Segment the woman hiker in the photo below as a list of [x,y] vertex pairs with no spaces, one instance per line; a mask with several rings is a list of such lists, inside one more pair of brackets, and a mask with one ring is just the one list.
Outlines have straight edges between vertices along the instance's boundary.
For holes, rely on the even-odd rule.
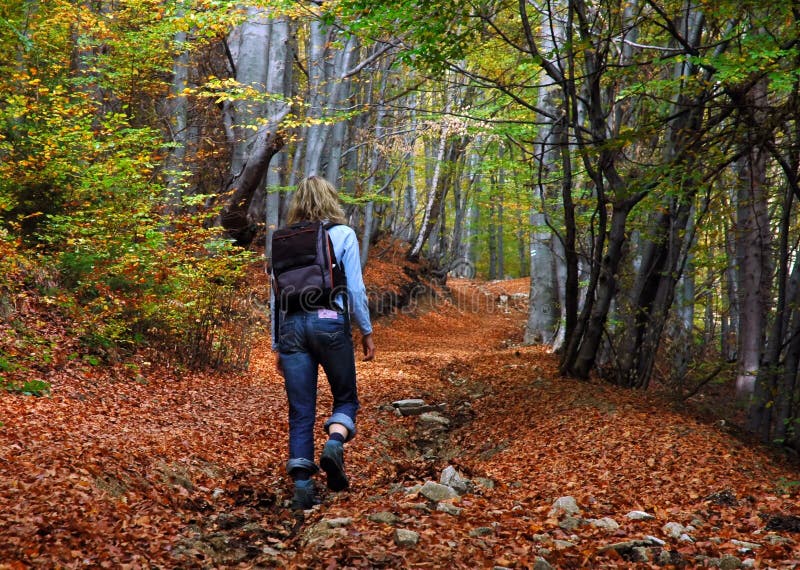
[[[326,472],[328,488],[335,492],[348,489],[349,482],[345,473],[343,445],[356,435],[355,419],[358,408],[354,349],[350,326],[350,314],[361,331],[364,360],[372,360],[376,354],[360,263],[358,242],[354,230],[345,224],[345,217],[335,188],[325,178],[310,176],[299,183],[292,199],[287,216],[287,226],[303,222],[323,222],[327,229],[335,258],[333,262],[344,270],[346,286],[335,288],[329,304],[323,308],[287,305],[272,295],[273,349],[276,355],[276,368],[284,378],[289,407],[289,457],[286,468],[294,483],[294,493],[291,505],[292,510],[310,509],[317,501],[312,478],[319,470],[314,461],[314,429],[316,410],[318,366],[322,366],[329,383],[333,399],[333,410],[324,427],[329,438],[325,444],[318,465]],[[273,262],[276,257],[273,240]]]

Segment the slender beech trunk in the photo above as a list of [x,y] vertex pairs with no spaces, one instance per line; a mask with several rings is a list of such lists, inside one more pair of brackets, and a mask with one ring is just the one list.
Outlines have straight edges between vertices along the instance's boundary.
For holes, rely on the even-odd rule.
[[[281,98],[284,94],[285,57],[271,57],[270,34],[274,31],[288,36],[288,21],[283,18],[270,22],[268,12],[262,8],[250,7],[246,21],[230,37],[230,48],[236,67],[236,78],[238,82],[266,93],[269,85],[280,99],[274,99],[262,105],[255,105],[251,102],[239,101],[226,107],[226,125],[233,149],[230,172],[223,194],[225,201],[219,220],[230,236],[242,244],[248,244],[253,237],[256,219],[250,219],[248,213],[253,196],[263,183],[271,158],[283,147],[284,141],[279,132],[281,123],[289,111],[289,105]],[[255,129],[247,128],[258,123]],[[266,116],[266,120],[256,120]],[[278,46],[277,40],[273,45]]]
[[[695,174],[699,169],[696,159],[700,152],[692,144],[703,125],[703,102],[707,95],[703,92],[690,98],[678,93],[667,126],[663,163],[671,165],[674,178],[659,182],[670,184],[675,189],[664,201],[659,213],[654,216],[654,230],[648,233],[654,237],[647,242],[631,297],[632,325],[627,327],[620,343],[617,382],[625,386],[644,388],[648,386],[664,330],[675,295],[676,285],[682,274],[694,235],[690,228],[699,181]],[[702,14],[690,6],[680,26],[682,36],[689,46],[700,46],[704,20]],[[692,63],[682,61],[675,65],[673,79],[689,78],[699,71]]]
[[[736,239],[734,229],[726,216],[723,221],[725,227],[724,244],[727,263],[723,277],[725,300],[728,308],[723,313],[723,317],[721,325],[721,352],[726,362],[735,362],[738,358],[739,305],[738,300],[738,279],[737,274],[735,246]],[[731,203],[736,204],[735,189],[731,188]]]
[[[793,207],[796,199],[800,199],[800,147],[796,146],[785,156],[772,143],[764,145],[782,168],[786,181],[786,190],[782,204],[782,214],[778,228],[777,281],[778,287],[774,314],[748,411],[748,430],[765,442],[779,441],[790,446],[800,447],[800,434],[797,429],[800,418],[800,394],[798,390],[798,372],[800,368],[800,260],[796,258],[790,275],[789,268],[791,258],[790,235],[793,222]],[[756,106],[745,106],[743,115],[751,133],[758,133],[763,121],[762,111]],[[784,124],[784,132],[792,133],[796,143],[800,136],[800,130],[794,125]],[[764,93],[763,82],[758,87],[757,97]]]
[[[377,96],[374,130],[375,143],[371,145],[368,175],[366,182],[367,192],[372,196],[376,191],[376,179],[380,171],[385,165],[381,144],[385,135],[385,125],[388,115],[388,110],[385,99],[388,80],[389,76],[388,69],[382,69],[380,84]],[[366,265],[375,224],[374,220],[375,204],[370,198],[364,206],[364,219],[363,232],[360,247],[360,260],[362,267]]]
[[458,268],[466,267],[468,258],[466,250],[468,239],[466,226],[469,213],[471,190],[471,177],[468,166],[471,162],[474,153],[463,154],[459,159],[458,171],[453,177],[453,198],[454,206],[453,239],[451,247],[449,269],[459,276],[465,276]]
[[[322,174],[326,146],[330,148],[328,139],[331,131],[331,120],[349,86],[350,67],[356,53],[358,44],[355,34],[342,39],[336,32],[337,28],[329,25],[320,19],[315,19],[310,23],[308,46],[308,117],[312,121],[306,130],[304,165],[304,175]],[[336,40],[345,40],[345,45],[340,49],[335,49]],[[340,157],[341,148],[334,153]],[[334,169],[338,174],[338,165]]]
[[[445,124],[441,124],[435,159],[432,178],[428,189],[426,205],[418,234],[407,256],[411,260],[418,259],[423,247],[427,241],[433,226],[432,221],[433,210],[440,192],[439,185],[439,181],[441,174],[441,169],[444,159],[448,134],[448,130]],[[445,113],[449,113],[449,101],[445,108]]]
[[[566,102],[564,88],[544,73],[537,91],[538,106],[542,111],[537,114],[536,122],[542,125],[538,130],[534,148],[537,167],[530,210],[531,237],[527,249],[528,262],[531,278],[530,283],[528,315],[524,332],[524,343],[529,344],[540,343],[552,346],[558,333],[561,314],[559,306],[557,260],[553,253],[553,229],[547,225],[547,200],[553,196],[557,182],[561,175],[562,153],[570,151],[562,146],[564,123],[559,117]],[[541,50],[548,54],[555,53],[558,44],[563,44],[565,35],[562,20],[550,11],[543,11],[544,18]]]
[[[189,116],[189,102],[185,91],[189,86],[190,61],[189,52],[186,48],[188,33],[184,31],[180,31],[175,34],[174,41],[178,53],[173,64],[173,79],[171,89],[171,97],[168,103],[168,115],[170,119],[170,138],[173,144],[166,162],[166,181],[168,197],[167,204],[174,214],[182,208],[182,199],[187,165],[186,160],[188,147],[190,143]],[[184,14],[181,8],[180,15]]]
[[766,152],[755,144],[740,161],[737,210],[736,257],[738,272],[738,298],[740,322],[739,333],[739,367],[736,383],[737,395],[742,398],[749,397],[753,392],[765,339],[766,322],[770,293],[770,254],[771,241],[766,182]]
[[489,261],[488,280],[494,280],[498,278],[497,248],[496,203],[496,179],[492,176],[492,185],[491,194],[489,200],[489,207],[487,225],[487,236]]
[[[587,316],[579,320],[584,329],[580,344],[576,347],[570,347],[568,354],[574,350],[574,362],[567,361],[569,366],[568,371],[579,378],[587,378],[594,364],[598,349],[601,342],[604,327],[612,301],[617,290],[617,275],[622,256],[623,246],[625,242],[626,222],[633,204],[626,202],[614,205],[612,212],[610,228],[608,235],[608,246],[599,264],[600,269],[596,274],[596,299],[594,303],[586,303],[590,310]],[[597,248],[602,251],[602,247]]]
[[404,143],[407,149],[406,158],[406,164],[407,170],[402,202],[403,207],[402,216],[397,217],[399,221],[393,230],[393,235],[410,242],[415,234],[415,220],[417,205],[415,152],[412,151],[416,145],[418,123],[416,110],[417,102],[417,94],[411,93],[408,99],[408,105],[410,113],[409,133],[405,136]]
[[[782,437],[786,434],[786,426],[779,427],[788,417],[786,403],[791,400],[792,389],[788,393],[778,392],[778,384],[787,384],[787,376],[785,372],[794,369],[789,374],[789,384],[792,388],[797,373],[798,355],[787,350],[785,362],[781,363],[781,353],[786,340],[784,333],[787,327],[787,285],[792,285],[792,294],[797,293],[795,288],[798,277],[798,263],[792,273],[792,282],[788,284],[789,244],[789,233],[792,216],[791,212],[794,195],[792,189],[788,187],[782,206],[783,212],[779,229],[778,284],[778,292],[775,315],[769,333],[766,338],[766,346],[759,362],[759,367],[748,412],[748,430],[765,442],[769,442],[773,431],[773,415],[781,417],[783,421],[776,422],[775,429]],[[789,337],[788,341],[789,347],[798,346],[796,340]],[[737,390],[739,385],[737,376]]]
[[[497,184],[495,190],[496,237],[496,279],[503,279],[505,276],[505,261],[504,256],[505,244],[504,235],[505,231],[504,208],[504,197],[506,181],[505,174],[505,169],[502,162],[497,174]],[[503,158],[503,146],[498,153],[499,157]]]

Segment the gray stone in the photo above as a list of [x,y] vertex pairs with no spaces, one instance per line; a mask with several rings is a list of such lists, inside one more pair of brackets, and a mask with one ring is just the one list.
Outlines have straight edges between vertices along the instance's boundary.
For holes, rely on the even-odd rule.
[[457,507],[452,504],[448,502],[441,502],[437,504],[436,510],[439,511],[444,512],[450,515],[455,516],[459,516],[463,510],[461,508]]
[[471,488],[471,482],[463,477],[453,466],[447,466],[442,472],[440,478],[440,483],[452,488],[460,495],[466,494]]
[[437,405],[427,405],[397,408],[394,409],[395,415],[402,416],[419,416],[429,412],[442,412],[447,406],[443,404],[439,404]]
[[548,534],[542,533],[540,534],[535,534],[530,537],[533,542],[544,544],[552,544],[552,537]]
[[739,547],[743,551],[749,551],[757,549],[762,547],[761,544],[733,539],[731,543]]
[[350,525],[352,522],[352,518],[348,517],[341,517],[339,518],[327,519],[321,522],[326,522],[329,528],[338,528]]
[[626,517],[631,520],[649,520],[656,519],[654,515],[641,511],[635,511],[637,510],[627,513]]
[[552,566],[542,557],[536,557],[533,568],[533,570],[552,570]]
[[600,519],[589,519],[588,522],[591,526],[605,530],[609,532],[614,532],[618,530],[620,526],[615,520],[609,517],[604,517]]
[[620,553],[631,552],[634,548],[641,547],[648,547],[653,545],[649,540],[632,540],[628,541],[625,541],[604,546],[599,549],[600,554],[611,550],[615,550]]
[[742,563],[740,559],[734,556],[730,555],[724,555],[720,560],[719,568],[722,570],[737,570],[742,567]]
[[658,538],[650,535],[646,535],[645,538],[649,543],[655,546],[660,546],[662,547],[666,545],[665,541]]
[[640,562],[644,563],[649,562],[649,556],[648,549],[641,546],[637,546],[632,549],[630,558],[632,562]]
[[341,538],[347,535],[347,531],[343,528],[339,527],[335,528],[331,528],[325,519],[308,528],[303,534],[303,542],[307,545],[313,544],[327,548],[334,544],[328,541],[329,538]]
[[437,411],[429,411],[422,413],[419,417],[419,421],[425,424],[436,426],[441,426],[446,427],[450,425],[450,420],[443,415]]
[[398,516],[391,512],[383,511],[384,512],[379,512],[368,515],[368,520],[375,522],[393,525],[400,521]]
[[433,502],[437,502],[457,497],[457,493],[451,487],[430,481],[426,481],[425,483],[419,491],[422,495]]
[[795,544],[795,542],[793,539],[775,534],[770,534],[764,537],[764,541],[774,546],[778,546],[787,545],[791,546]]
[[584,522],[582,519],[568,515],[559,521],[558,525],[562,530],[569,531],[573,530],[581,526]]
[[479,537],[486,536],[494,534],[494,529],[490,527],[478,527],[469,531],[469,536],[474,538]]
[[661,550],[658,556],[656,561],[659,566],[664,566],[672,563],[672,557],[670,551],[666,550]]
[[679,523],[675,522],[667,522],[662,528],[662,532],[668,536],[676,540],[680,538],[686,531],[685,527]]
[[270,546],[266,545],[261,548],[261,552],[266,555],[274,557],[278,557],[282,555],[282,552]]
[[419,541],[419,534],[413,531],[405,529],[396,529],[394,533],[394,541],[396,545],[403,547],[408,547],[415,546]]
[[417,407],[425,405],[425,401],[422,399],[412,398],[414,399],[405,399],[392,402],[392,406],[395,408],[402,408]]
[[575,547],[575,544],[572,542],[564,540],[554,540],[553,543],[554,547],[558,550],[563,550],[573,548]]
[[556,500],[553,504],[552,508],[549,513],[549,517],[565,515],[575,515],[581,512],[574,498],[570,496],[564,496]]
[[427,412],[438,411],[442,409],[441,405],[436,406],[428,405],[421,399],[406,399],[393,402],[392,405],[397,416],[418,416]]
[[478,477],[473,480],[476,484],[486,489],[495,489],[495,482],[488,478]]

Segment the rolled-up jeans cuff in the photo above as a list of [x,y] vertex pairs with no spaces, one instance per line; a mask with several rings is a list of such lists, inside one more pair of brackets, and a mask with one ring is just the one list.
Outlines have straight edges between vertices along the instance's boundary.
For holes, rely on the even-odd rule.
[[329,419],[325,422],[324,427],[326,433],[329,433],[329,428],[331,424],[337,423],[343,425],[349,431],[345,441],[350,441],[356,434],[356,428],[353,419],[342,413],[337,412],[331,415]]
[[312,475],[317,473],[319,471],[319,467],[312,461],[308,459],[304,458],[292,458],[287,461],[286,468],[287,472],[291,475],[292,471],[299,469],[304,469],[310,472]]

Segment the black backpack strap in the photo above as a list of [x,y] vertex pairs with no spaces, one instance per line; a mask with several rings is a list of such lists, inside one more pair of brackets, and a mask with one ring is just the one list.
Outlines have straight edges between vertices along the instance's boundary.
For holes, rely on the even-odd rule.
[[273,320],[273,341],[276,346],[278,345],[279,338],[280,316],[281,312],[280,308],[281,304],[275,288],[275,279],[272,277],[270,286],[271,288],[271,295],[273,299],[272,307],[271,308]]

